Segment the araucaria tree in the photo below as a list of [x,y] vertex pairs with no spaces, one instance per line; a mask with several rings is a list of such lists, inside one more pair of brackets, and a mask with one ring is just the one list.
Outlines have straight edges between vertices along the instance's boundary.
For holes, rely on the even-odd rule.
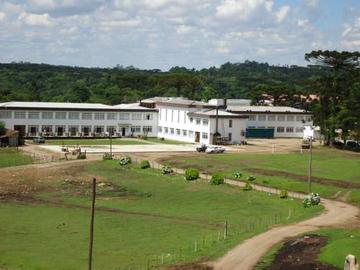
[[342,136],[345,141],[351,133],[355,133],[359,130],[360,116],[360,106],[358,105],[360,101],[360,75],[360,52],[354,52],[322,51],[320,50],[305,54],[305,59],[314,64],[329,69],[330,72],[318,78],[315,82],[316,87],[320,97],[320,101],[314,112],[317,124],[320,125],[322,133],[325,137],[325,144],[332,145],[335,139],[336,134],[336,130],[342,130]]

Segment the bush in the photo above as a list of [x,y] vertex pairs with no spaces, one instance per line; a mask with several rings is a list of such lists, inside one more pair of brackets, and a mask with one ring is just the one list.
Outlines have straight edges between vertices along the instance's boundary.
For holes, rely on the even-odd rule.
[[132,162],[131,158],[127,156],[120,158],[119,163],[119,164],[123,166],[129,164],[133,163]]
[[263,180],[262,183],[266,185],[270,184],[269,183],[269,181],[267,180]]
[[256,177],[255,177],[251,175],[252,176],[249,176],[247,177],[247,181],[252,181],[256,180]]
[[251,191],[253,188],[250,183],[251,182],[247,181],[244,188],[242,189],[245,191]]
[[199,170],[195,168],[189,168],[185,170],[185,178],[188,182],[189,181],[195,180],[199,178]]
[[214,173],[212,176],[210,183],[213,185],[220,185],[224,183],[224,179],[223,175],[222,175],[219,173]]
[[288,198],[288,191],[286,190],[281,190],[280,195],[279,195],[281,199],[285,199]]
[[147,138],[147,135],[143,134],[139,135],[136,137],[143,140],[147,140],[148,136]]
[[234,175],[236,179],[240,179],[242,176],[243,175],[239,172],[236,172]]
[[161,169],[161,173],[164,174],[169,174],[173,173],[173,169],[171,167],[167,166],[163,166]]
[[165,139],[166,138],[162,137],[161,136],[160,141],[164,141]]
[[77,157],[77,159],[86,159],[87,157],[86,158],[86,153],[82,152],[80,152]]
[[101,159],[106,160],[112,160],[113,158],[112,154],[108,153],[104,153],[103,158]]
[[311,194],[304,197],[303,204],[305,208],[306,208],[320,204],[320,195],[316,193],[311,193]]
[[140,168],[142,169],[146,169],[151,167],[149,161],[147,160],[142,160],[139,165]]

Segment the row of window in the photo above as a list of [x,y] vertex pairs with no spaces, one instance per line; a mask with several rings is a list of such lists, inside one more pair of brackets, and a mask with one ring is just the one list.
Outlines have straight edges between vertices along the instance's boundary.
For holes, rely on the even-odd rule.
[[[163,127],[159,126],[158,129],[159,133],[174,135],[179,136],[185,137],[194,138],[194,131],[182,129],[177,129],[173,128]],[[201,136],[204,139],[208,139],[208,133],[202,131]]]
[[[267,128],[277,129],[276,130],[276,132],[279,133],[285,133],[283,132],[289,133],[293,133],[295,131],[296,133],[300,133],[304,131],[304,127],[282,127],[280,126],[275,128],[275,127],[268,126]],[[255,127],[250,126],[248,128],[257,128],[261,129],[266,127],[265,126],[261,126]]]
[[58,135],[62,135],[67,132],[74,136],[80,132],[87,137],[90,133],[101,134],[105,132],[113,135],[117,132],[122,133],[122,130],[133,133],[139,133],[143,132],[145,134],[152,133],[152,126],[131,126],[130,129],[119,127],[118,130],[116,126],[103,126],[97,125],[93,126],[87,125],[77,126],[69,125],[68,127],[60,125],[55,126],[49,125],[44,125],[40,126],[36,125],[28,125],[28,133],[35,135],[40,132],[47,134],[55,133]]
[[[30,112],[22,111],[14,111],[14,119],[41,119],[51,119],[66,120],[64,119],[77,120],[81,119],[84,120],[119,120],[135,120],[153,120],[153,113],[144,113],[136,112],[132,113],[126,112],[122,112],[118,113],[114,112],[81,112],[83,113],[77,112],[52,112],[44,111],[46,112],[28,111]],[[13,117],[12,111],[0,111],[0,119],[10,119]]]
[[262,121],[271,121],[294,121],[296,120],[298,122],[307,121],[311,121],[311,116],[305,116],[301,115],[301,116],[287,115],[288,116],[282,115],[249,115],[249,119],[247,120],[253,121],[257,121],[255,120]]

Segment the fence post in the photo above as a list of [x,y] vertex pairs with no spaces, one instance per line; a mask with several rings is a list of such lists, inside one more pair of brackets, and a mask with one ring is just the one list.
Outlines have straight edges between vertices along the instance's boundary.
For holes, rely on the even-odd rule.
[[226,219],[224,229],[224,239],[226,239],[228,234],[228,222]]
[[90,231],[90,235],[89,254],[89,260],[88,269],[91,270],[92,268],[92,264],[93,246],[93,239],[94,227],[95,209],[96,190],[96,178],[93,178],[92,191],[92,199],[91,216]]

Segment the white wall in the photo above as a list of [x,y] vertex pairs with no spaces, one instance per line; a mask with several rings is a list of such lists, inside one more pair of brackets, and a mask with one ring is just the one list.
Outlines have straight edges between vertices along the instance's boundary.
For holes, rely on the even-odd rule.
[[[221,135],[221,137],[228,137],[230,132],[231,134],[231,142],[234,143],[241,143],[239,142],[246,140],[245,136],[246,126],[247,119],[241,118],[220,118],[218,120],[218,131]],[[211,118],[211,132],[213,135],[216,131],[216,120],[215,118]],[[229,122],[230,119],[232,120],[232,127],[230,127]]]
[[[247,123],[247,128],[271,128],[271,127],[275,128],[274,137],[300,138],[302,138],[304,133],[303,132],[304,127],[307,126],[312,125],[311,115],[291,114],[250,114]],[[279,129],[284,128],[284,133]],[[264,116],[266,120],[261,120]],[[251,119],[255,116],[255,120]],[[305,122],[302,121],[303,118]],[[290,130],[293,128],[293,131]]]

